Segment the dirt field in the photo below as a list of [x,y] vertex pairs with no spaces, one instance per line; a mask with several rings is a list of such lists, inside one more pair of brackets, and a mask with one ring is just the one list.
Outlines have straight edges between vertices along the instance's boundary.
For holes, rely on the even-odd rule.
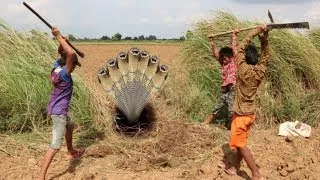
[[[118,52],[128,50],[132,45],[78,45],[78,47],[86,53],[86,57],[82,62],[82,67],[77,72],[89,86],[96,105],[101,111],[96,113],[94,121],[108,129],[104,131],[94,128],[83,132],[77,130],[74,141],[77,146],[87,148],[87,152],[81,160],[68,161],[65,157],[66,151],[65,143],[48,170],[47,178],[52,179],[249,179],[250,171],[244,162],[239,176],[230,176],[217,167],[226,152],[225,145],[229,137],[229,132],[215,124],[207,127],[197,123],[187,123],[178,113],[174,112],[174,106],[170,103],[161,103],[168,102],[164,94],[153,99],[157,121],[153,130],[144,136],[128,137],[117,134],[111,130],[111,119],[110,110],[114,106],[108,100],[97,81],[96,74],[99,68],[103,66],[108,58],[115,57]],[[249,141],[249,145],[257,162],[265,176],[269,179],[320,179],[320,129],[314,127],[311,138],[292,138],[287,140],[283,137],[277,136],[278,127],[265,130],[260,128],[256,124],[253,128]],[[12,136],[0,135],[0,179],[35,179],[40,168],[42,157],[50,141],[50,134],[42,133],[33,133],[26,135],[18,135]],[[163,63],[175,70],[179,59],[179,45],[139,45],[138,48],[147,50],[152,54],[158,55]]]

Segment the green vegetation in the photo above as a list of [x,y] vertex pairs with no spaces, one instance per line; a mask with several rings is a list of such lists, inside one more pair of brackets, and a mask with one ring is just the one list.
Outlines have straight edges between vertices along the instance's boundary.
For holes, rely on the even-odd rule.
[[111,39],[117,41],[121,40],[122,36],[120,33],[116,33]]
[[[263,122],[269,125],[278,122],[299,120],[315,126],[320,117],[320,101],[319,97],[320,93],[320,52],[315,48],[320,46],[319,33],[310,33],[315,37],[312,44],[309,38],[296,32],[288,30],[272,30],[270,33],[270,59],[266,76],[258,92],[257,103],[257,113],[259,122]],[[186,98],[183,102],[192,119],[200,121],[210,112],[220,95],[220,74],[221,68],[217,61],[212,57],[207,35],[234,29],[248,27],[258,23],[236,19],[232,14],[221,12],[217,12],[212,20],[206,21],[201,21],[196,24],[193,31],[189,31],[187,37],[183,50],[184,61],[188,72],[188,88],[184,93]],[[217,38],[216,41],[219,47],[226,46],[230,46],[230,35]],[[241,41],[247,32],[241,32],[238,37],[238,42]],[[259,44],[255,38],[256,45],[260,45]]]
[[143,35],[132,37],[128,36],[124,37],[119,33],[117,33],[110,37],[106,35],[105,35],[100,38],[86,38],[88,37],[82,38],[76,38],[74,35],[70,34],[68,36],[70,41],[85,42],[118,42],[122,41],[131,42],[150,42],[148,41],[157,42],[181,42],[185,40],[185,36],[182,36],[178,38],[168,38],[170,39],[164,38],[160,39],[158,38],[154,35],[145,36]]
[[[35,31],[24,33],[17,32],[12,29],[4,22],[0,20],[0,97],[0,132],[22,132],[32,130],[36,131],[41,129],[50,123],[49,119],[46,116],[46,107],[51,93],[52,87],[49,77],[53,61],[56,55],[57,47],[54,41],[45,34]],[[91,119],[90,95],[88,90],[76,75],[75,80],[74,94],[72,102],[71,111],[75,121],[83,125],[88,124]]]
[[311,41],[318,50],[320,50],[320,28],[314,28],[316,29],[312,29],[309,33],[308,35]]
[[136,40],[123,40],[119,41],[107,40],[78,40],[76,41],[72,41],[73,44],[96,44],[100,45],[107,44],[114,44],[121,45],[119,44],[130,45],[141,45],[145,44],[150,45],[155,44],[160,45],[158,44],[165,45],[179,44],[179,45],[183,42],[179,40]]

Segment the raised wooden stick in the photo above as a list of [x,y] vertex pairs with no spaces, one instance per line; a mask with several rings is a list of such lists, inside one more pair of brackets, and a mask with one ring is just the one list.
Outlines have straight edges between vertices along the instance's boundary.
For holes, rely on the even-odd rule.
[[[25,6],[33,13],[41,20],[51,29],[52,29],[52,26],[43,18],[32,8],[25,2],[23,2],[24,7]],[[85,56],[83,52],[80,51],[76,48],[68,41],[67,40],[68,45],[75,50],[75,51],[81,58],[85,58],[83,57]]]

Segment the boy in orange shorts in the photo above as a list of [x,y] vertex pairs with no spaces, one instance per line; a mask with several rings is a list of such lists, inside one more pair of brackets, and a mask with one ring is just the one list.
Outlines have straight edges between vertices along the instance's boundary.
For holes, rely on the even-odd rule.
[[[240,162],[243,158],[252,172],[252,180],[259,180],[264,178],[260,173],[251,153],[247,146],[247,140],[251,126],[255,119],[254,110],[254,101],[258,88],[264,77],[266,68],[266,64],[269,57],[268,44],[268,32],[265,25],[258,27],[250,32],[248,35],[238,47],[237,64],[238,68],[237,73],[237,77],[235,89],[235,96],[233,108],[234,112],[231,127],[231,137],[229,145],[233,152],[236,158],[235,166],[240,167]],[[261,43],[261,56],[258,64],[259,55],[256,47],[252,44],[250,44],[252,40],[258,34]],[[234,167],[226,167],[226,171],[234,169]],[[263,32],[262,38],[259,34]]]

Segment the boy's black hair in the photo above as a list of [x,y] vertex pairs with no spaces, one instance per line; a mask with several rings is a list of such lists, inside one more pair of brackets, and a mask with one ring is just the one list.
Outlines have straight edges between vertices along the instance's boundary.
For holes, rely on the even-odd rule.
[[226,57],[230,58],[233,57],[233,50],[229,47],[224,47],[220,49],[219,54],[220,57]]
[[255,65],[259,62],[258,61],[259,56],[258,51],[255,45],[252,43],[253,44],[249,44],[245,50],[245,53],[246,63],[251,65]]
[[64,52],[60,54],[62,55],[61,56],[58,60],[58,62],[61,67],[66,65],[66,53]]
[[[61,56],[58,60],[59,67],[60,66],[62,67],[66,65],[67,54],[64,52],[60,54],[62,55]],[[76,54],[73,54],[72,59],[74,64],[75,64],[81,67],[81,64],[78,60],[78,58]]]

